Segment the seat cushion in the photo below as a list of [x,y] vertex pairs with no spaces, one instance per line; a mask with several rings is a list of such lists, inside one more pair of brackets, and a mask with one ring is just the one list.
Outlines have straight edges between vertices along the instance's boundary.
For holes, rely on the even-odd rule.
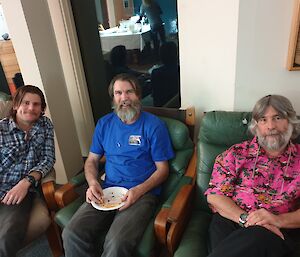
[[47,230],[51,222],[51,220],[50,215],[46,206],[44,202],[41,198],[37,196],[34,200],[32,210],[30,216],[28,227],[25,239],[25,244],[26,244],[32,241],[38,237]]
[[180,244],[175,253],[173,257],[206,257],[208,254],[208,246],[207,248],[208,240],[208,229],[211,218],[211,214],[201,211],[196,211],[196,210],[192,212],[191,217],[182,237]]

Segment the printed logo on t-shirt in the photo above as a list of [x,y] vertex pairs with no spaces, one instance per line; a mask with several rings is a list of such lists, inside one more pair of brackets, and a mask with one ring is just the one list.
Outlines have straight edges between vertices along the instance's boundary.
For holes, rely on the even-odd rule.
[[140,146],[141,144],[141,136],[137,135],[130,135],[129,138],[129,145],[136,145]]

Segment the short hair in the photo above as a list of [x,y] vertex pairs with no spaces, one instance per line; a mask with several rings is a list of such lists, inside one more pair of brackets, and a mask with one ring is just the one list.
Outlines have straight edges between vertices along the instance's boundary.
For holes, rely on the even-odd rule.
[[141,88],[139,84],[138,79],[134,76],[130,74],[124,73],[122,73],[117,75],[111,80],[108,90],[109,95],[112,99],[114,96],[114,85],[116,81],[126,81],[130,83],[132,87],[135,91],[135,93],[140,100],[141,96]]
[[11,110],[10,115],[14,120],[16,119],[16,115],[17,111],[13,109],[16,107],[18,108],[21,104],[26,93],[36,94],[39,95],[39,96],[41,100],[41,111],[42,109],[41,116],[45,115],[44,114],[44,112],[46,108],[46,103],[45,98],[43,93],[38,87],[31,85],[26,85],[17,89],[13,97],[12,102],[12,106]]
[[299,135],[300,131],[300,121],[297,117],[296,113],[290,101],[286,97],[279,95],[267,95],[259,100],[255,105],[252,112],[252,118],[251,122],[249,126],[249,129],[254,136],[256,133],[256,129],[258,120],[264,116],[265,114],[266,109],[270,106],[274,108],[279,114],[281,116],[289,121],[289,122],[293,127],[292,139],[296,138]]

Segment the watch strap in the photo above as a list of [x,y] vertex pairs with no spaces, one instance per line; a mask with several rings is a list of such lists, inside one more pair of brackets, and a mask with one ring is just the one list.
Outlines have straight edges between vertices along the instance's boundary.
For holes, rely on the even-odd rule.
[[30,175],[26,175],[25,177],[31,184],[31,186],[36,188],[38,186],[38,182],[35,178],[34,176]]

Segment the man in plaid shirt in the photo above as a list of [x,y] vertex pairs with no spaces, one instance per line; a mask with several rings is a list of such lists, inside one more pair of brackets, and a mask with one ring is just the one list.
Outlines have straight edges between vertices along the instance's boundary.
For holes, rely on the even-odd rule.
[[55,163],[54,137],[53,126],[49,118],[45,117],[44,113],[46,106],[45,98],[41,90],[34,86],[27,85],[18,89],[13,99],[13,106],[9,117],[0,120],[0,196],[1,200],[0,207],[0,257],[13,257],[22,246],[28,223],[33,200],[35,196],[34,189],[38,186],[39,180],[49,172]]

